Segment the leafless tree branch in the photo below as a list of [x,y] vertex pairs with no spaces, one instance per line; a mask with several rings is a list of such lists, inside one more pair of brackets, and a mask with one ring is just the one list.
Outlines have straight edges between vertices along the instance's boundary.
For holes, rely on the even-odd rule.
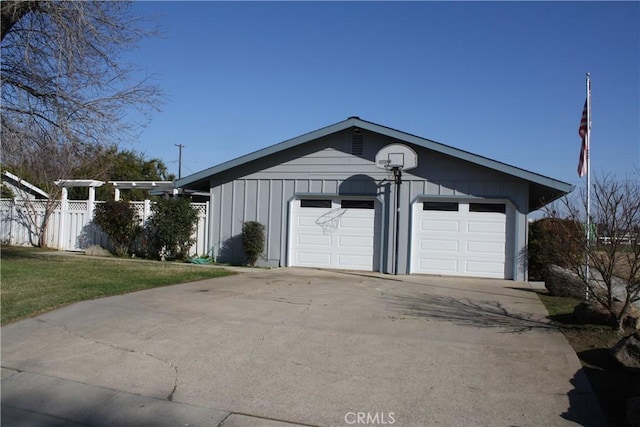
[[[587,233],[566,233],[577,241],[572,243],[583,250],[567,254],[566,243],[554,245],[551,241],[550,245],[555,252],[590,289],[590,297],[607,310],[616,320],[618,328],[634,303],[640,301],[640,181],[618,181],[608,176],[596,181],[592,189],[592,201],[590,221],[593,225],[589,241],[586,237]],[[576,198],[565,198],[562,202],[561,212],[547,211],[547,217],[563,217],[572,220],[562,224],[584,224],[587,199],[585,190]],[[591,272],[587,278],[585,266],[587,258]]]
[[72,171],[80,166],[86,171],[93,160],[91,147],[110,147],[132,139],[144,123],[130,118],[137,117],[146,120],[151,112],[157,109],[162,97],[159,89],[133,65],[121,61],[121,54],[135,48],[140,39],[154,34],[154,29],[147,30],[144,18],[133,16],[128,1],[111,1],[7,0],[0,4],[2,21],[1,58],[0,76],[2,103],[0,107],[3,166],[54,195],[60,194],[52,181],[68,177]]

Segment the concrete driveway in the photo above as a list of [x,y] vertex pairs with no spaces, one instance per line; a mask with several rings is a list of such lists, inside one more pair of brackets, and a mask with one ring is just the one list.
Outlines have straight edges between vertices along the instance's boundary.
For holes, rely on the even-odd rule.
[[604,425],[602,416],[576,356],[562,334],[547,324],[544,307],[526,283],[494,280],[367,274],[289,268],[269,270],[248,269],[239,275],[83,302],[2,328],[2,421],[8,425],[177,425],[272,426],[294,424],[321,426],[378,425],[515,426]]

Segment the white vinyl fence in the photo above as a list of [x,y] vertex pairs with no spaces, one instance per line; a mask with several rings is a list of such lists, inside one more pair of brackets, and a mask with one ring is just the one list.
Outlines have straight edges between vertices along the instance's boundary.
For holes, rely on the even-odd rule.
[[[49,217],[46,236],[46,246],[60,250],[81,251],[92,245],[99,245],[106,248],[110,247],[107,237],[98,226],[93,223],[93,205],[102,202],[78,201],[55,201],[53,213]],[[47,205],[47,201],[29,200],[0,199],[0,242],[12,245],[33,245],[37,243],[37,233],[35,224],[42,224]],[[193,236],[196,240],[190,250],[190,255],[206,255],[208,251],[207,244],[209,202],[204,203],[191,203],[198,211],[198,221]],[[143,225],[151,215],[151,202],[146,200],[139,202],[130,202],[136,210]]]

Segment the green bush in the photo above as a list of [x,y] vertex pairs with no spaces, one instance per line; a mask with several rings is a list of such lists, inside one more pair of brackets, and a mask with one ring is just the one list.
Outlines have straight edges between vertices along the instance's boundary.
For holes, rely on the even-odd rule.
[[549,218],[543,218],[530,224],[529,229],[528,256],[528,268],[530,280],[543,280],[543,268],[549,264],[554,264],[564,268],[568,268],[575,264],[574,261],[584,257],[584,248],[585,232],[582,224],[571,219]]
[[126,201],[107,201],[107,202],[95,205],[93,222],[99,226],[107,235],[113,244],[115,255],[123,257],[129,255],[132,244],[139,235],[142,229],[140,225],[140,219],[130,203]]
[[152,215],[147,222],[144,232],[146,241],[145,246],[148,256],[157,259],[186,259],[191,246],[195,241],[192,236],[198,220],[198,210],[191,206],[190,198],[161,198],[151,207]]
[[11,198],[11,199],[15,198],[15,194],[4,182],[0,184],[0,197],[3,198]]
[[249,221],[243,223],[242,232],[242,242],[245,255],[248,264],[254,267],[259,257],[263,252],[265,241],[265,226],[257,221]]

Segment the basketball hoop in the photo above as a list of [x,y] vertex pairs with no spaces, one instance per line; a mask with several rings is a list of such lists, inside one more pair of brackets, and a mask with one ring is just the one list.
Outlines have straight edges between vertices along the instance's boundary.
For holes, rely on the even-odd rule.
[[398,216],[400,209],[400,188],[402,181],[402,170],[414,169],[417,165],[417,155],[415,151],[406,145],[398,144],[391,144],[382,148],[376,155],[375,160],[376,166],[387,171],[387,173],[392,172],[395,184],[395,199],[394,220],[395,230],[393,238],[393,264],[394,274],[398,275],[398,249],[399,221]]
[[401,144],[391,144],[384,147],[376,154],[375,161],[377,167],[387,170],[408,170],[417,167],[417,155],[415,151],[409,147]]

